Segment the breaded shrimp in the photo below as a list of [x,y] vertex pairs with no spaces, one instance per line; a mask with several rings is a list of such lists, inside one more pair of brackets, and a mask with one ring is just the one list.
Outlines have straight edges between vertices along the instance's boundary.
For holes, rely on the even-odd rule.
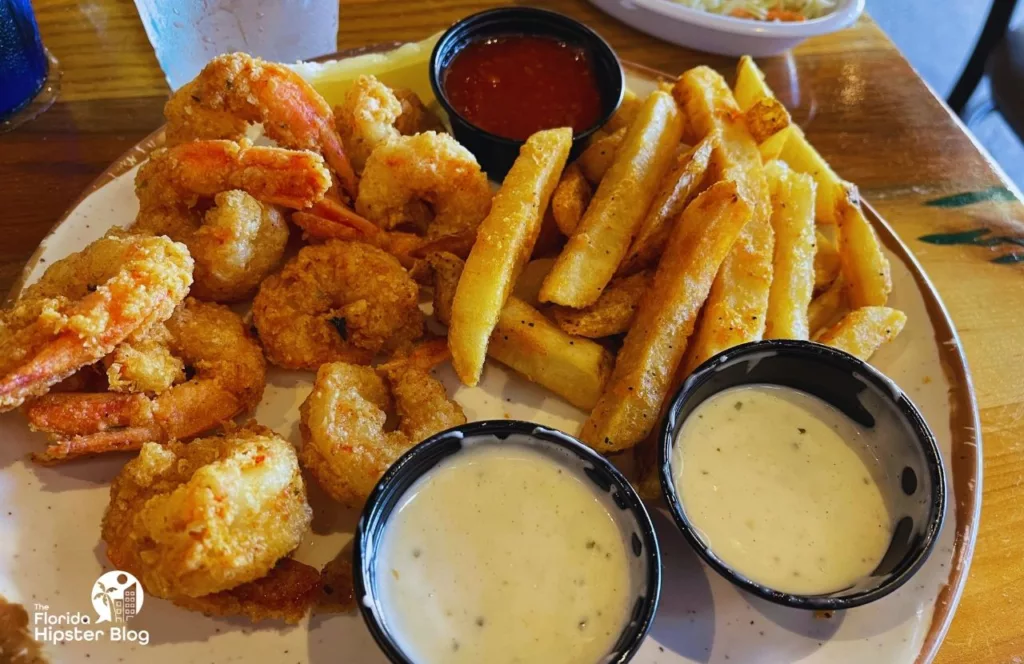
[[203,213],[198,209],[150,210],[140,214],[132,228],[136,231],[156,235],[165,235],[186,244],[195,262],[194,283],[190,294],[200,299],[219,302],[236,302],[248,297],[263,279],[280,264],[289,238],[288,223],[278,207],[260,202],[243,191],[233,190],[215,195],[213,207]]
[[375,148],[397,138],[401,135],[395,124],[403,110],[402,105],[391,89],[372,76],[360,75],[353,82],[341,104],[335,108],[336,125],[348,155],[356,172],[361,173],[368,158]]
[[393,90],[371,75],[360,75],[353,82],[341,104],[335,108],[336,125],[348,155],[357,173],[361,173],[367,160],[374,149],[403,135],[410,135],[430,130],[441,130],[444,126],[425,106],[416,93],[408,89]]
[[367,364],[379,353],[391,351],[422,337],[424,317],[418,306],[418,286],[394,256],[367,244],[333,240],[324,244],[304,247],[279,273],[270,276],[262,283],[253,303],[253,320],[269,361],[284,368],[314,370],[326,362],[343,361]]
[[[54,441],[45,452],[33,457],[39,463],[55,463],[106,452],[138,449],[146,442],[190,438],[211,430],[252,409],[259,403],[266,383],[266,366],[262,351],[239,316],[224,306],[187,298],[166,323],[166,330],[158,328],[152,332],[157,341],[156,349],[145,344],[146,339],[130,342],[136,345],[133,351],[116,350],[107,371],[109,381],[115,385],[124,384],[137,388],[171,386],[154,395],[142,392],[58,393],[50,394],[24,406],[31,428],[51,433]],[[181,373],[168,356],[181,360]]]
[[298,150],[310,150],[322,155],[339,179],[344,190],[354,199],[357,189],[356,177],[335,127],[333,114],[329,105],[304,79],[286,66],[267,62],[243,53],[233,53],[214,57],[195,79],[181,88],[171,96],[164,109],[167,120],[167,140],[171,145],[195,139],[242,139],[250,123],[261,123],[265,134],[282,146]]
[[312,515],[293,446],[268,429],[252,424],[229,435],[165,444],[145,443],[138,457],[128,462],[111,484],[110,503],[103,520],[102,537],[107,545],[107,555],[113,565],[137,576],[147,592],[162,598],[195,598],[232,589],[266,576],[279,560],[296,548],[309,527]]
[[155,152],[137,173],[136,188],[141,207],[132,229],[145,234],[164,235],[187,245],[196,264],[192,295],[201,299],[222,302],[239,301],[249,296],[263,278],[277,267],[283,255],[289,236],[287,223],[275,201],[295,207],[309,207],[324,195],[330,180],[320,158],[314,154],[271,148],[259,148],[222,141],[198,141]]
[[357,213],[386,230],[409,225],[430,239],[475,230],[489,211],[493,195],[487,178],[472,154],[447,134],[427,132],[411,136],[402,136],[377,147],[367,160],[355,208]]
[[192,208],[202,196],[211,197],[221,192],[236,189],[244,191],[260,201],[298,209],[308,207],[323,197],[330,185],[330,177],[319,156],[311,152],[253,145],[247,141],[198,140],[153,152],[136,177],[135,187],[141,208],[179,207],[183,204]]
[[[333,498],[351,507],[361,507],[376,483],[391,464],[413,445],[438,432],[466,422],[462,408],[447,396],[444,386],[423,368],[412,362],[381,369],[336,362],[320,366],[312,391],[300,408],[300,425],[304,444],[299,454],[301,464]],[[398,429],[386,432],[385,425],[390,412],[398,415]]]
[[84,249],[51,265],[37,283],[29,287],[12,307],[0,312],[0,413],[15,408],[28,398],[45,394],[50,387],[103,357],[136,331],[167,318],[186,295],[192,282],[193,262],[185,246],[164,237],[145,237],[113,234],[95,241]]

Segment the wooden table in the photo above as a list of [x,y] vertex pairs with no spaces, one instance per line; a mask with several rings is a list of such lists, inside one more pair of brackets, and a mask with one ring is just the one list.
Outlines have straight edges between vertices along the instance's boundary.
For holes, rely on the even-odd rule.
[[[985,458],[983,517],[969,582],[937,662],[1021,663],[1024,638],[1024,410],[1024,266],[1014,264],[1024,258],[1024,208],[996,167],[917,75],[871,19],[864,16],[852,30],[809,41],[797,50],[791,63],[779,58],[763,62],[771,82],[788,106],[797,102],[794,114],[816,146],[842,176],[854,182],[910,246],[933,279],[953,317],[966,348],[981,409]],[[0,138],[0,292],[6,292],[46,231],[88,183],[119,155],[162,123],[162,106],[169,92],[132,2],[125,0],[34,0],[44,42],[61,62],[64,74],[60,100],[40,119]],[[418,40],[462,16],[497,3],[478,0],[344,0],[338,42],[340,49],[391,40]],[[602,14],[582,0],[531,1],[573,15],[599,30],[624,58],[673,73],[703,61],[731,72],[734,61],[690,52],[647,37]],[[954,244],[924,243],[920,236],[979,230],[966,236],[944,236]],[[791,64],[798,74],[798,90],[781,89]]]

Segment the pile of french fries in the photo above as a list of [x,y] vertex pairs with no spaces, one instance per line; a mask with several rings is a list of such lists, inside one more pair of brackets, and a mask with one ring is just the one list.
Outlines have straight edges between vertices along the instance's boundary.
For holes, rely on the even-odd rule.
[[[692,69],[642,99],[629,92],[615,116],[597,133],[576,162],[566,165],[572,136],[568,128],[538,132],[527,141],[502,186],[466,260],[440,252],[427,257],[434,271],[436,316],[449,327],[448,342],[456,372],[466,385],[477,384],[487,355],[590,412],[579,437],[604,454],[630,449],[650,438],[670,394],[701,363],[732,346],[761,339],[812,339],[866,359],[904,328],[905,314],[885,306],[891,290],[890,267],[876,233],[862,212],[856,188],[839,177],[812,146],[767,85],[754,60],[745,56],[739,62],[735,88],[707,66]],[[538,286],[518,296],[517,280],[533,257],[541,228],[555,226],[565,239]]]

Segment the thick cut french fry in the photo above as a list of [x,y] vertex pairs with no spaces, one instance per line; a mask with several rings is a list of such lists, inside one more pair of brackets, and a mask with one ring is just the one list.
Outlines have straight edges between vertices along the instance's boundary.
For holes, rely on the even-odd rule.
[[527,263],[516,281],[512,294],[532,306],[537,306],[539,303],[538,294],[544,279],[554,263],[555,257],[535,258]]
[[852,308],[885,305],[892,288],[890,266],[876,233],[864,215],[852,189],[838,204],[838,249],[842,272],[845,278],[847,290],[847,300]]
[[763,335],[771,281],[774,235],[771,225],[771,205],[759,150],[744,123],[738,106],[723,78],[708,67],[697,67],[686,72],[678,79],[673,93],[683,106],[696,131],[716,137],[709,170],[712,176],[737,183],[739,195],[748,203],[751,217],[722,265],[709,295],[701,321],[688,355],[686,367],[690,370],[715,354],[737,344],[760,339]]
[[721,264],[750,216],[749,206],[739,194],[735,181],[716,182],[686,207],[680,222],[674,225],[651,285],[642,299],[634,322],[617,357],[611,379],[582,429],[581,439],[596,450],[609,452],[631,448],[644,439],[656,424],[658,415],[684,354],[698,314]]
[[763,172],[762,161],[757,145],[747,129],[736,101],[721,75],[706,66],[699,66],[685,72],[676,82],[673,94],[679,105],[685,109],[688,120],[701,139],[711,137],[714,143],[709,168],[710,176],[717,180],[731,180],[736,182],[739,195],[744,198],[753,213],[762,213],[767,224],[770,213],[770,204]]
[[786,141],[794,129],[794,126],[790,125],[782,129],[762,142],[759,147],[763,162],[767,163],[773,160],[779,159]]
[[[595,405],[611,373],[613,357],[604,347],[588,339],[574,337],[561,330],[534,308],[514,295],[508,298],[489,341],[487,352],[490,357],[508,366],[528,379],[547,388],[581,409],[589,410]],[[427,260],[434,269],[434,312],[440,323],[448,325],[453,298],[464,266],[463,260],[451,254],[441,253],[429,256]]]
[[781,162],[775,161],[765,167],[772,203],[771,223],[775,234],[773,266],[764,336],[769,339],[808,339],[810,332],[808,324],[808,309],[814,290],[815,230],[814,214],[815,184],[810,176],[792,171]]
[[640,98],[629,88],[624,88],[622,100],[617,110],[602,128],[607,132],[612,133],[623,128],[628,127],[636,116],[644,100]]
[[591,184],[598,185],[613,162],[619,146],[626,135],[627,127],[622,127],[614,132],[592,141],[580,155],[576,162],[586,178]]
[[681,152],[674,166],[665,177],[626,255],[618,269],[620,275],[631,274],[655,264],[663,249],[670,226],[679,216],[700,187],[709,163],[714,140],[707,138],[689,150]]
[[833,282],[829,288],[812,300],[808,308],[808,328],[813,338],[825,328],[836,322],[847,310],[845,291],[845,284],[841,273]]
[[793,124],[786,131],[788,135],[782,146],[778,156],[794,170],[811,175],[817,183],[816,216],[818,223],[827,224],[836,224],[838,214],[837,205],[846,195],[846,184],[808,141],[802,130]]
[[576,231],[569,240],[542,286],[540,295],[542,301],[580,308],[595,302],[616,271],[657,191],[661,179],[670,168],[681,138],[684,123],[682,114],[671,95],[655,90],[648,98],[629,127],[612,165],[600,184]]
[[814,261],[815,280],[814,289],[816,293],[825,291],[838,276],[841,268],[839,254],[834,242],[825,235],[819,229],[816,234],[816,249]]
[[488,355],[532,381],[550,390],[578,408],[589,410],[595,406],[612,371],[613,357],[603,346],[591,340],[572,336],[562,330],[537,310],[516,297],[510,297],[491,336]]
[[743,229],[718,272],[704,308],[704,312],[687,357],[686,372],[690,373],[703,362],[720,352],[737,345],[762,339],[764,335],[772,276],[772,265],[774,241],[770,220],[755,213]]
[[738,60],[736,82],[734,86],[734,95],[740,109],[745,113],[760,100],[766,98],[775,99],[775,94],[766,83],[764,74],[749,55],[744,55]]
[[750,56],[742,56],[737,67],[737,75],[734,93],[738,106],[744,114],[748,129],[758,143],[762,144],[770,138],[790,125],[791,119],[788,111],[776,98],[774,93],[765,82],[764,75]]
[[552,197],[551,205],[553,217],[558,228],[567,237],[571,237],[579,223],[593,195],[592,187],[577,164],[570,164],[564,171]]
[[524,143],[516,160],[494,198],[490,212],[481,224],[457,289],[452,309],[449,342],[456,372],[463,383],[471,386],[477,383],[485,360],[487,344],[505,302],[519,273],[531,255],[548,204],[568,156],[573,132],[569,127],[537,132]]
[[590,338],[599,338],[627,332],[634,318],[639,302],[650,283],[652,276],[652,271],[642,271],[630,276],[613,279],[597,301],[588,307],[581,309],[558,306],[552,307],[550,312],[559,327],[570,334]]
[[856,309],[847,314],[837,323],[820,334],[816,341],[844,351],[861,359],[867,361],[879,347],[895,338],[902,330],[906,322],[906,315],[901,311],[887,307],[870,306]]

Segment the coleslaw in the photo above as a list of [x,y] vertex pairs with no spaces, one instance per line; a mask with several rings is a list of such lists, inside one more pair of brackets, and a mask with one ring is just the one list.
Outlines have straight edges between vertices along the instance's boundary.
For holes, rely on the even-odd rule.
[[671,0],[679,4],[712,13],[757,20],[774,21],[802,21],[821,17],[835,11],[837,0]]

